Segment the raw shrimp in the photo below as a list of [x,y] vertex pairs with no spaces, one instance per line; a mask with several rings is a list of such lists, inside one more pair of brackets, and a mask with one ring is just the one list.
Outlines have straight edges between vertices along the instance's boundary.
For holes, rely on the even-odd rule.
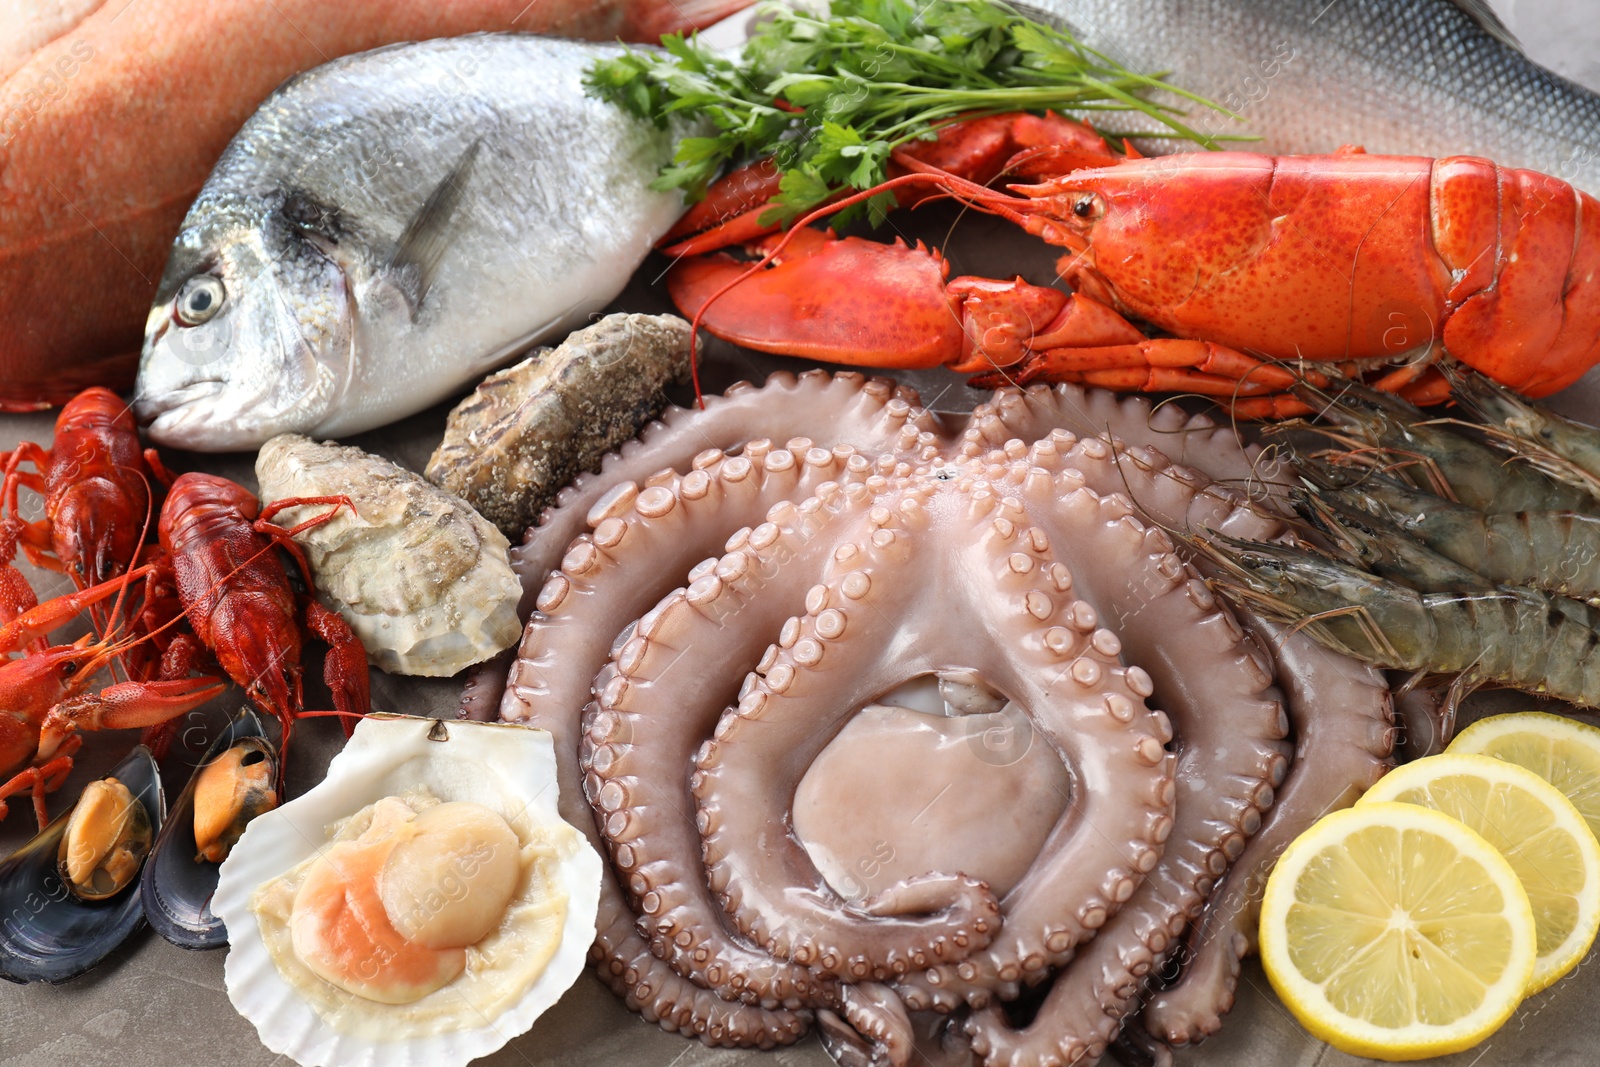
[[1495,583],[1532,587],[1554,593],[1585,598],[1600,598],[1600,514],[1569,510],[1489,514],[1415,490],[1376,473],[1347,489],[1323,491],[1324,499],[1380,517],[1442,555]]
[[1484,377],[1452,370],[1449,376],[1454,399],[1489,425],[1485,428],[1491,439],[1511,455],[1522,457],[1551,476],[1585,491],[1591,507],[1600,496],[1600,429],[1564,417],[1528,401]]
[[1486,512],[1554,511],[1592,507],[1595,499],[1583,490],[1553,479],[1527,463],[1510,461],[1505,454],[1461,432],[1450,420],[1436,420],[1402,398],[1349,383],[1341,383],[1335,393],[1302,386],[1295,392],[1337,428],[1292,423],[1268,433],[1283,438],[1299,452],[1313,433],[1345,447],[1343,451],[1324,450],[1316,454],[1336,459],[1345,472],[1336,485],[1345,484],[1354,470],[1377,469],[1405,479],[1417,488]]
[[1324,645],[1382,667],[1417,672],[1460,675],[1465,686],[1493,682],[1591,707],[1600,706],[1600,633],[1552,607],[1550,598],[1534,590],[1506,587],[1468,593],[1422,593],[1295,546],[1252,542],[1217,534],[1201,548],[1223,568],[1225,576],[1214,581],[1220,589],[1266,615],[1301,628]]

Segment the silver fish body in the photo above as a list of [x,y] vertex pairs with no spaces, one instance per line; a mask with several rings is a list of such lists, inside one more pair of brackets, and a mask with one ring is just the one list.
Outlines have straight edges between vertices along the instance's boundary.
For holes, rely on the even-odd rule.
[[134,407],[155,443],[197,450],[253,449],[282,431],[335,438],[381,425],[430,406],[547,335],[573,329],[614,298],[657,239],[682,211],[681,196],[647,187],[670,158],[675,137],[584,95],[581,74],[596,58],[617,53],[619,47],[511,34],[486,34],[392,46],[341,59],[291,80],[269,98],[232,141],[189,213],[169,259],[148,323]]
[[[1361,145],[1371,152],[1430,156],[1479,155],[1505,165],[1538,170],[1600,195],[1600,95],[1547,71],[1504,42],[1453,0],[1027,0],[1021,5],[1071,26],[1088,42],[1136,71],[1168,71],[1172,83],[1229,107],[1247,120],[1241,124],[1185,103],[1189,121],[1206,134],[1259,134],[1261,144],[1236,146],[1278,154],[1331,153],[1343,144]],[[1148,130],[1152,127],[1113,115],[1099,116],[1107,129]],[[1184,150],[1185,142],[1167,142],[1155,150]]]

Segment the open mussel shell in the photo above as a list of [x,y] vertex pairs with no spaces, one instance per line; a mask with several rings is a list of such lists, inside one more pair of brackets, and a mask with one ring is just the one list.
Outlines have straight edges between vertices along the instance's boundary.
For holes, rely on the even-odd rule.
[[[145,915],[140,892],[132,885],[104,900],[86,901],[73,894],[58,873],[58,854],[71,812],[62,812],[47,827],[0,864],[0,977],[17,982],[63,982],[86,972],[117,948],[139,925]],[[108,773],[126,786],[143,809],[153,831],[160,831],[166,809],[157,766],[148,748],[140,746]]]
[[163,938],[183,948],[199,950],[221,947],[227,943],[227,932],[221,919],[211,911],[212,897],[216,888],[220,863],[197,861],[194,812],[195,792],[205,768],[238,744],[262,745],[270,753],[272,744],[266,740],[263,722],[254,710],[247,708],[238,714],[209,748],[174,805],[140,880],[147,921]]

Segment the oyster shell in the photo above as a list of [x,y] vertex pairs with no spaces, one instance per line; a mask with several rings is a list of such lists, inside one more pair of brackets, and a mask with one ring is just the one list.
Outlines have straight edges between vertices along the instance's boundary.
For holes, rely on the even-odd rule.
[[576,474],[594,468],[600,458],[637,434],[641,426],[667,406],[665,387],[689,378],[690,325],[678,317],[617,313],[572,334],[556,349],[541,349],[524,361],[488,377],[448,417],[444,438],[425,468],[426,478],[465,499],[509,537],[517,540]]
[[[263,503],[300,496],[347,495],[356,507],[354,516],[344,508],[330,521],[297,534],[295,539],[305,547],[319,596],[352,626],[375,666],[401,675],[449,676],[512,645],[522,632],[516,610],[522,587],[510,567],[508,540],[464,501],[391,462],[350,446],[316,442],[295,433],[272,438],[261,450],[255,465]],[[286,509],[277,520],[289,527],[328,509],[324,505]]]
[[[602,862],[585,837],[562,821],[557,808],[554,750],[548,732],[513,725],[458,722],[379,714],[362,719],[349,743],[331,763],[325,780],[302,797],[253,819],[223,865],[212,907],[227,925],[231,944],[224,976],[232,1005],[253,1023],[268,1049],[308,1065],[454,1067],[490,1053],[529,1028],[580,977],[596,928]],[[275,962],[252,902],[260,888],[328,849],[332,826],[382,799],[424,790],[443,801],[469,801],[492,809],[513,825],[536,828],[540,850],[554,849],[560,886],[568,897],[557,946],[540,976],[521,996],[491,1018],[481,1011],[482,999],[465,997],[448,986],[430,995],[454,1007],[445,1021],[414,1019],[411,1004],[383,1004],[337,992],[324,996],[301,992]],[[515,951],[487,947],[485,960],[515,958]],[[358,1001],[374,1018],[352,1016]]]

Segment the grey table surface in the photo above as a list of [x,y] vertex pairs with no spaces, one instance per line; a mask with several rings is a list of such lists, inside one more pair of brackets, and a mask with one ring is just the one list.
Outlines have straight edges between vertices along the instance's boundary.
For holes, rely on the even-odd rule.
[[[223,986],[223,951],[190,954],[145,931],[138,933],[92,973],[61,986],[0,984],[0,1067],[142,1067],[148,1065],[259,1067],[288,1061],[262,1047],[251,1025],[233,1012]],[[814,1039],[777,1051],[713,1050],[645,1023],[627,1011],[588,973],[534,1028],[482,1063],[495,1067],[633,1065],[640,1067],[822,1067],[830,1062]],[[1565,1067],[1600,1062],[1600,982],[1593,953],[1572,975],[1525,1003],[1505,1029],[1477,1049],[1432,1062],[1456,1067],[1535,1064]],[[1177,1056],[1184,1067],[1330,1067],[1370,1062],[1341,1054],[1310,1037],[1284,1012],[1254,961],[1246,965],[1237,1005],[1220,1035]],[[1536,59],[1578,81],[1600,89],[1600,0],[1490,0]],[[355,443],[419,470],[439,437],[445,409],[440,407],[358,439]],[[405,679],[374,672],[374,704],[383,710],[448,715],[460,684],[452,680]],[[300,725],[290,765],[291,792],[298,795],[319,779],[341,741],[336,724],[320,719]],[[979,223],[951,239],[951,258],[965,257],[961,270],[1016,272],[1008,237]],[[231,693],[190,719],[165,772],[170,797],[177,793],[205,740],[238,702]],[[80,767],[62,795],[71,796],[127,751],[128,735],[92,737]],[[178,469],[204,468],[254,485],[250,457],[176,456],[168,460]],[[49,441],[52,418],[39,416],[0,416],[0,448],[21,440]],[[636,311],[668,310],[642,271],[618,305]],[[24,804],[0,825],[0,856],[25,839],[32,821]],[[1600,385],[1587,380],[1562,401],[1573,412],[1600,415]],[[55,575],[36,575],[41,597],[63,589]],[[951,379],[932,376],[929,398],[950,388]],[[964,407],[958,387],[943,400],[945,406]]]

